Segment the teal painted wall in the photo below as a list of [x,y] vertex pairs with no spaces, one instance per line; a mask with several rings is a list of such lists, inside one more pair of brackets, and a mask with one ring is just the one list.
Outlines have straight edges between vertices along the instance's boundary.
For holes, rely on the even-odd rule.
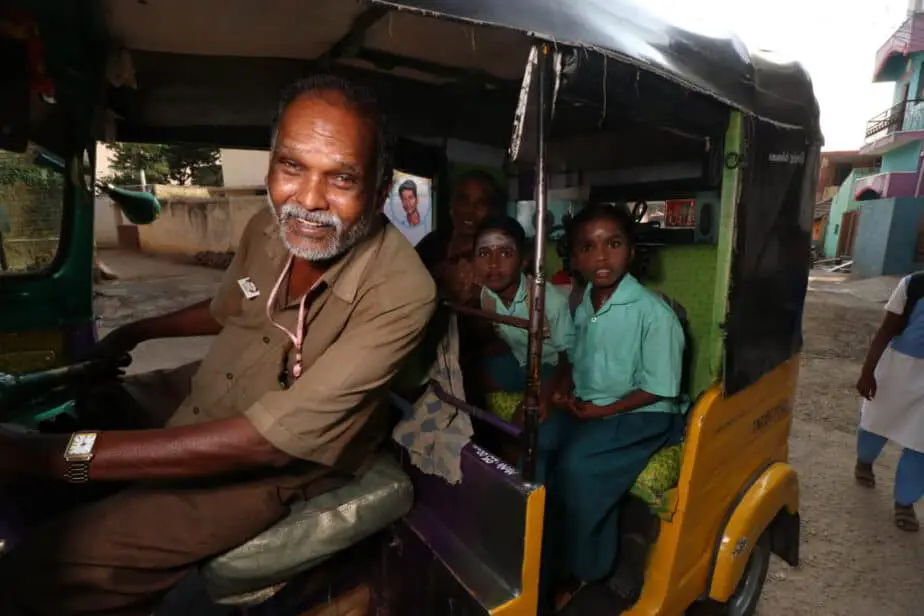
[[912,142],[882,155],[881,172],[912,172],[917,170],[921,146],[920,142]]
[[893,221],[894,199],[864,201],[860,208],[860,216],[852,254],[853,258],[852,273],[862,278],[873,277],[882,275],[885,263],[888,241]]
[[891,227],[885,252],[882,275],[903,275],[921,269],[921,263],[915,262],[915,251],[919,224],[924,211],[924,198],[901,198],[895,200],[893,211]]
[[828,258],[835,258],[840,229],[841,219],[844,213],[859,209],[861,203],[854,200],[854,184],[856,179],[877,173],[878,169],[872,168],[853,169],[841,186],[833,199],[826,228],[823,250],[824,256]]

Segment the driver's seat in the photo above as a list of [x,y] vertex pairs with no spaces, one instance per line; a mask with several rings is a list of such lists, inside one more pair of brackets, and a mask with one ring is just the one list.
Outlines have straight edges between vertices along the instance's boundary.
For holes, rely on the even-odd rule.
[[267,600],[283,588],[287,580],[319,565],[335,554],[359,542],[401,518],[411,509],[413,498],[412,484],[392,455],[383,452],[366,473],[344,486],[293,506],[289,515],[275,525],[244,544],[206,563],[201,570],[209,596],[217,603],[241,606],[256,605]]

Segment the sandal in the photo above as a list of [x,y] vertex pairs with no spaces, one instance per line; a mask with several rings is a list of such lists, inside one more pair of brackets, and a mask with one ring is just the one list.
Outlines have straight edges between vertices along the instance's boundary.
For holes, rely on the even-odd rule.
[[913,506],[903,506],[896,503],[894,513],[894,521],[897,527],[902,530],[908,532],[919,532],[919,523]]
[[874,488],[876,484],[875,476],[873,470],[872,464],[863,463],[858,461],[855,467],[855,478],[858,485],[868,488]]

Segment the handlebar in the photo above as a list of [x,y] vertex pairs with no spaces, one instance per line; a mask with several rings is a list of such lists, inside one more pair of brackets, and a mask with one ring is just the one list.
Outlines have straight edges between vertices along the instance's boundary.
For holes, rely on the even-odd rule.
[[0,410],[9,408],[29,397],[70,384],[75,381],[88,379],[97,380],[117,377],[122,370],[132,363],[131,355],[125,354],[115,359],[105,358],[89,360],[62,367],[20,375],[0,373]]

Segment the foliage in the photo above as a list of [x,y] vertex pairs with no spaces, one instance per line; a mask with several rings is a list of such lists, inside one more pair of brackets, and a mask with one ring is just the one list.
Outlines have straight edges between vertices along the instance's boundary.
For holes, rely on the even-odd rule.
[[60,184],[60,177],[56,172],[41,167],[32,162],[33,152],[28,152],[21,154],[0,150],[0,185],[22,184],[38,188],[50,188]]
[[199,185],[222,185],[222,179],[219,150],[213,147],[182,145],[115,143],[109,145],[113,153],[111,163],[112,175],[102,179],[106,182],[126,186],[134,186],[141,183],[140,172],[143,168],[145,174],[145,181],[150,184],[161,184],[172,183],[184,185],[192,183]]
[[110,143],[112,154],[111,163],[112,175],[102,178],[104,182],[127,186],[133,186],[141,184],[140,170],[145,170],[145,182],[153,184],[163,184],[168,182],[170,170],[167,160],[167,146],[156,144]]

